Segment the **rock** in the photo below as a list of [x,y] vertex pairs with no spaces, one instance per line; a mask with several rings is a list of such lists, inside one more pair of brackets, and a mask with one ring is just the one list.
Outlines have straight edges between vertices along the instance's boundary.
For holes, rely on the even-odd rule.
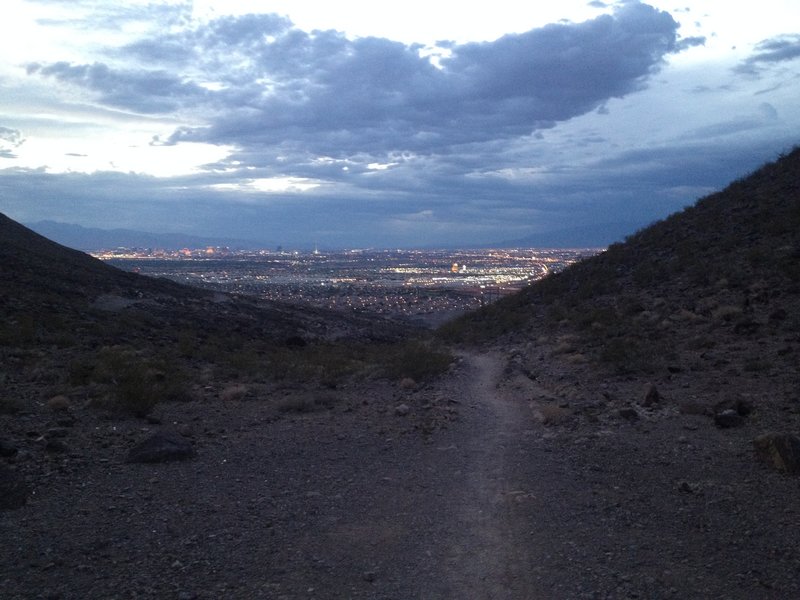
[[395,414],[398,416],[407,416],[410,412],[410,407],[406,404],[405,403],[398,405],[395,409]]
[[727,410],[732,410],[742,417],[748,416],[753,410],[752,402],[742,398],[736,398],[734,399],[729,399],[721,401],[715,405],[715,412],[720,413]]
[[734,409],[727,409],[715,415],[714,420],[717,427],[722,428],[731,428],[740,426],[744,423],[744,419]]
[[654,384],[648,384],[642,403],[643,406],[648,407],[657,404],[661,402],[663,398]]
[[779,471],[790,474],[800,474],[800,437],[791,434],[769,433],[757,437],[752,441],[757,455],[760,459],[769,464]]
[[414,389],[416,386],[416,382],[413,378],[405,377],[400,381],[400,385],[401,389],[408,390]]
[[45,437],[50,438],[63,438],[68,436],[69,430],[63,427],[55,427],[47,430]]
[[16,509],[24,506],[30,493],[30,489],[28,487],[16,472],[3,465],[0,465],[0,510],[7,510]]
[[377,574],[373,571],[367,571],[362,574],[362,576],[363,580],[371,583],[375,581],[376,579]]
[[67,411],[70,407],[70,401],[66,396],[62,395],[58,395],[50,398],[47,402],[47,406],[52,410],[57,412],[62,411]]
[[633,421],[638,420],[639,416],[638,412],[634,408],[630,407],[625,407],[627,408],[622,408],[618,410],[618,415],[622,418],[629,421]]
[[126,459],[127,463],[157,463],[191,459],[196,453],[190,441],[183,437],[178,432],[159,431],[139,443],[130,450]]

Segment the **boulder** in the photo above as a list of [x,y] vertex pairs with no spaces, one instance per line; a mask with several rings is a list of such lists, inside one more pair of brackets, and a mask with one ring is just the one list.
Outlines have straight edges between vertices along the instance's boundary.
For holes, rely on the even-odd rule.
[[759,458],[779,471],[790,474],[800,474],[800,437],[791,434],[767,433],[754,439],[753,442],[756,453]]
[[197,455],[191,442],[176,432],[166,431],[158,431],[129,450],[126,460],[129,463],[158,463],[190,459]]

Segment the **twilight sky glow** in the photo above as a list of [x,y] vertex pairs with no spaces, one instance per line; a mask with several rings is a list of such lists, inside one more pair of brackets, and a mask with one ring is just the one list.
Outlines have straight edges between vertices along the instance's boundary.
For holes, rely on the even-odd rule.
[[800,143],[800,4],[797,0],[642,2],[492,0],[472,3],[263,0],[130,1],[82,0],[4,0],[0,32],[0,212],[25,223],[48,219],[87,226],[253,239],[266,245],[340,247],[472,246],[541,235],[569,246],[609,242],[678,210]]

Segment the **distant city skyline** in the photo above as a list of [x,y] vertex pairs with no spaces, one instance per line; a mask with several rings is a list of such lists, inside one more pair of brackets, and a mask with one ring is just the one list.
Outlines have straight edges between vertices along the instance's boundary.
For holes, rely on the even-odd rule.
[[659,1],[521,3],[510,0],[456,5],[409,0],[403,3],[268,1],[193,1],[6,0],[0,34],[0,211],[25,224],[48,220],[101,229],[121,229],[258,241],[265,247],[472,247],[516,240],[549,240],[547,245],[588,246],[610,243],[719,189],[800,143],[800,5],[794,0],[765,0],[757,4],[701,0],[675,4]]

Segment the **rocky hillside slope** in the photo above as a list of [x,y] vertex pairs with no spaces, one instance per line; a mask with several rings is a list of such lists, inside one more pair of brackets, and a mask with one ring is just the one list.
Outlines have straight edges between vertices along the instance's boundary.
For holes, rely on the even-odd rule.
[[590,361],[613,373],[660,375],[677,372],[728,369],[764,375],[797,367],[800,332],[800,148],[688,208],[627,238],[625,242],[612,245],[607,251],[533,285],[518,294],[450,324],[441,333],[450,339],[481,341],[502,339],[508,342],[546,338],[562,355],[572,355],[573,362]]

